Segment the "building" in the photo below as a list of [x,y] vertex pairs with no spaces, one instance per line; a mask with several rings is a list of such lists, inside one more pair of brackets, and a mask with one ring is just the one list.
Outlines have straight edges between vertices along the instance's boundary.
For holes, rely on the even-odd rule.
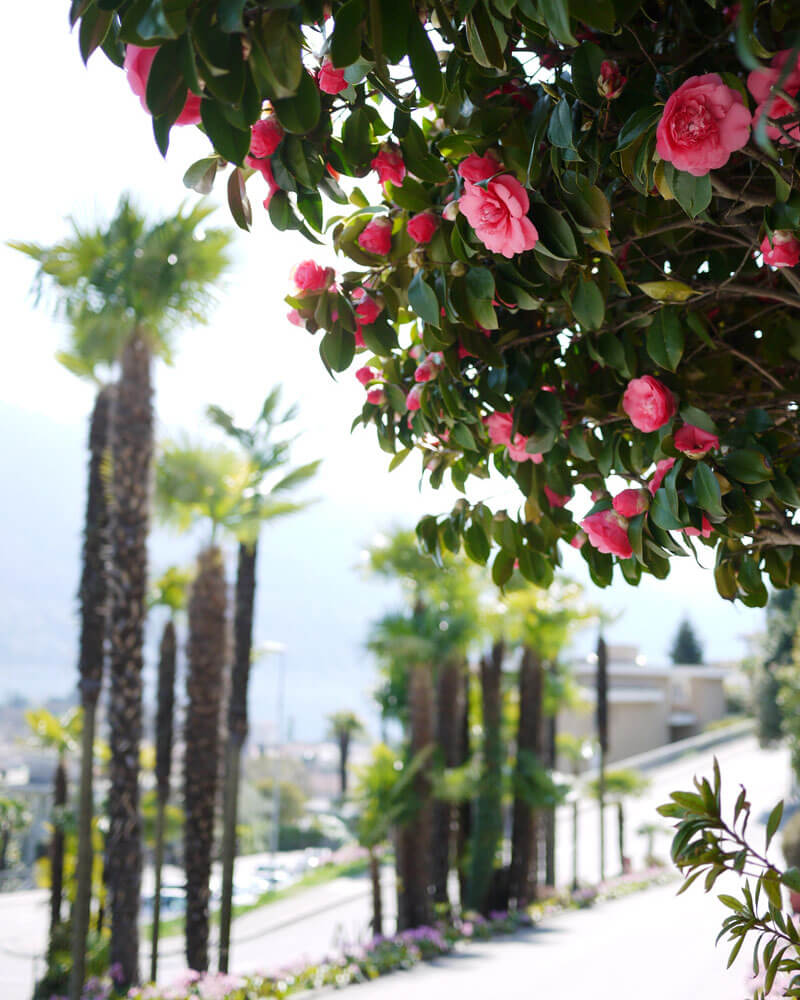
[[[636,646],[608,644],[608,697],[609,743],[607,761],[611,763],[702,732],[710,724],[727,715],[725,682],[733,672],[733,664],[649,666]],[[596,671],[596,654],[592,654],[574,664],[572,674],[578,690],[578,703],[559,712],[558,729],[588,740],[595,739]]]

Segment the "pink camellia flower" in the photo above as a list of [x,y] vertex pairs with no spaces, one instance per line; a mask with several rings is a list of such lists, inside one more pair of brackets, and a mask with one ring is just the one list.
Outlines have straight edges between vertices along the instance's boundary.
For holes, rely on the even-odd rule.
[[773,232],[771,242],[769,236],[765,236],[760,246],[764,261],[768,265],[775,268],[794,267],[800,262],[800,243],[791,231],[779,230]]
[[391,220],[385,217],[378,217],[372,219],[358,237],[357,241],[360,247],[366,251],[381,256],[387,256],[391,250],[391,240],[392,224]]
[[705,514],[702,514],[702,527],[701,529],[691,526],[680,529],[688,536],[702,536],[704,539],[710,537],[712,530],[712,526]]
[[512,442],[511,436],[513,424],[513,413],[506,413],[494,412],[485,420],[490,439],[493,444],[504,445],[507,449],[510,457],[516,462],[531,461],[539,465],[543,460],[543,455],[536,453],[530,453],[526,451],[527,438],[517,431]]
[[422,345],[418,344],[414,344],[408,351],[408,356],[418,361],[422,359],[424,352]]
[[339,69],[335,68],[329,59],[325,59],[320,68],[317,75],[317,83],[320,90],[325,93],[332,95],[338,94],[349,86],[344,77],[345,68]]
[[481,156],[475,153],[470,154],[458,165],[458,174],[466,181],[476,183],[491,179],[503,168],[498,157],[490,151]]
[[627,519],[612,509],[592,513],[581,521],[580,525],[587,534],[589,543],[603,553],[612,554],[624,559],[632,557],[632,550],[627,531]]
[[581,549],[587,540],[587,536],[584,531],[578,530],[570,541],[569,544],[576,549]]
[[676,411],[675,399],[670,391],[657,379],[648,375],[629,381],[623,397],[622,406],[634,427],[644,432],[651,432],[659,429],[671,420]]
[[364,366],[355,371],[355,376],[362,386],[366,386],[370,382],[378,378],[380,373],[375,369],[369,366]]
[[422,383],[429,381],[437,376],[439,369],[437,365],[429,358],[416,367],[414,375],[415,382]]
[[[135,95],[139,97],[141,104],[145,111],[151,113],[146,103],[146,88],[149,75],[158,47],[140,47],[133,44],[126,44],[124,66],[130,87]],[[198,124],[201,120],[200,108],[201,104],[201,98],[189,91],[182,111],[174,123],[178,125]]]
[[[764,113],[769,119],[777,120],[793,114],[795,109],[782,95],[771,95],[771,90],[777,83],[792,50],[784,50],[774,55],[769,68],[754,70],[748,76],[747,86],[757,103],[753,121],[756,125]],[[791,124],[782,131],[775,125],[767,125],[766,134],[769,139],[786,145],[800,138],[800,124]],[[800,90],[800,56],[798,56],[796,64],[790,71],[781,86],[781,90],[790,97],[796,98]]]
[[[382,310],[381,306],[372,298],[364,292],[355,308],[355,315],[360,323],[368,325],[374,323],[378,316]],[[355,298],[355,290],[353,295]]]
[[613,509],[619,514],[626,518],[631,518],[646,511],[649,507],[650,501],[650,496],[648,490],[644,488],[629,488],[621,492],[614,497],[612,501]]
[[720,445],[718,436],[693,425],[685,424],[674,435],[674,447],[692,459],[699,459],[703,457],[712,449],[718,449]]
[[393,144],[386,144],[371,162],[371,166],[377,173],[381,183],[389,182],[396,186],[401,186],[406,175],[406,168],[399,148]]
[[291,274],[297,293],[312,293],[327,290],[333,282],[335,275],[332,268],[324,268],[312,260],[307,260],[296,265]]
[[426,244],[430,242],[438,226],[437,218],[432,212],[426,211],[417,214],[410,218],[407,225],[407,230],[410,237],[418,244]]
[[284,135],[284,131],[277,118],[273,113],[251,125],[251,137],[250,154],[254,157],[260,158],[272,156],[280,143]]
[[688,172],[694,176],[703,176],[725,165],[732,153],[745,145],[750,134],[751,116],[740,93],[726,85],[717,73],[690,77],[668,100],[657,129],[657,151],[661,159],[672,163],[677,169]]
[[366,346],[361,328],[361,324],[357,324],[356,330],[354,336],[356,349],[365,349]]
[[667,458],[659,461],[656,465],[656,470],[648,484],[648,491],[654,496],[657,491],[661,486],[664,478],[676,462],[674,458]]
[[295,309],[291,309],[287,316],[288,321],[294,325],[298,327],[305,327],[305,322],[299,312]]
[[551,507],[562,508],[568,503],[571,498],[571,495],[562,495],[554,492],[546,483],[543,488],[546,497]]
[[628,79],[622,74],[618,65],[615,61],[609,60],[605,60],[601,62],[600,73],[597,80],[597,86],[599,94],[609,100],[613,100],[619,96]]
[[406,405],[408,410],[412,412],[421,409],[421,397],[423,386],[422,384],[415,384],[409,391],[406,397]]
[[538,241],[538,232],[528,217],[529,199],[524,187],[512,175],[504,174],[490,180],[485,189],[465,180],[465,193],[459,200],[460,209],[474,229],[477,237],[492,252],[500,253],[507,258],[511,258],[516,254],[532,249]]
[[274,177],[270,160],[265,158],[258,158],[248,155],[245,159],[245,165],[260,172],[267,183],[269,191],[263,203],[266,210],[268,209],[271,200],[276,191],[280,189]]
[[386,402],[386,394],[382,388],[373,388],[367,392],[367,402],[374,405],[381,405]]

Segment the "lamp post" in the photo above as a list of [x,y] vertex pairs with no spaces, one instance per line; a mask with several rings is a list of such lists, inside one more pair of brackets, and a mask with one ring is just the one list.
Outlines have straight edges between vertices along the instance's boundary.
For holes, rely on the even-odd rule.
[[572,887],[575,892],[579,887],[578,871],[579,811],[579,800],[578,779],[584,766],[594,757],[594,750],[590,741],[586,740],[582,744],[580,750],[580,757],[575,759],[574,773],[575,781],[572,794]]
[[608,746],[608,687],[607,664],[607,647],[601,631],[598,638],[596,656],[596,712],[597,734],[599,749],[598,794],[600,825],[600,877],[601,883],[605,878],[605,765]]
[[280,817],[280,805],[281,801],[280,782],[282,768],[280,766],[282,745],[284,734],[285,663],[285,645],[276,642],[264,644],[269,647],[269,652],[278,654],[277,698],[276,711],[275,771],[273,781],[272,810],[273,820],[271,834],[271,852],[275,862],[279,849]]

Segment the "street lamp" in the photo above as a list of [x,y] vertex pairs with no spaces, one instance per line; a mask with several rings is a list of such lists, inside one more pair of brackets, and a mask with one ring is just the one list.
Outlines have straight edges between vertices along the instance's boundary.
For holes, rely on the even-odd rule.
[[265,641],[255,651],[254,656],[259,658],[266,655],[278,655],[277,698],[276,708],[275,769],[273,780],[272,805],[271,851],[274,861],[279,851],[280,811],[281,796],[280,791],[280,756],[284,727],[285,661],[286,645],[277,641]]

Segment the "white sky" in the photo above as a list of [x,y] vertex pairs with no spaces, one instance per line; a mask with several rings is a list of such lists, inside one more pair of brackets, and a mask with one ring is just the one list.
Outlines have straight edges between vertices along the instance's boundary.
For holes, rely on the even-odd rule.
[[[153,142],[150,122],[119,72],[98,51],[85,69],[67,25],[68,0],[41,0],[36,5],[8,4],[4,6],[0,84],[4,95],[3,156],[0,165],[0,282],[3,306],[3,365],[0,371],[0,399],[63,424],[84,425],[94,393],[54,362],[52,353],[63,344],[63,332],[45,309],[34,309],[28,292],[34,269],[32,263],[3,245],[9,238],[52,243],[65,234],[67,215],[88,223],[110,218],[121,191],[130,191],[153,217],[172,211],[181,200],[196,198],[180,182],[186,166],[209,151],[204,136],[194,128],[174,129],[167,162],[162,161]],[[421,513],[448,510],[455,494],[417,490],[418,461],[411,459],[389,476],[388,459],[369,432],[348,430],[363,400],[363,390],[347,372],[334,384],[318,359],[317,341],[285,321],[289,271],[296,261],[308,257],[324,258],[324,253],[297,235],[273,232],[260,206],[261,177],[249,181],[256,222],[252,235],[239,234],[234,249],[236,263],[209,326],[179,334],[175,368],[160,367],[157,377],[157,407],[163,430],[201,430],[203,409],[211,401],[233,410],[241,420],[253,419],[268,387],[279,381],[285,385],[285,399],[300,401],[303,436],[296,449],[297,461],[325,456],[324,470],[313,491],[336,503],[364,509],[362,542],[385,525],[400,520],[412,525]],[[741,653],[740,635],[760,627],[760,616],[726,604],[715,594],[712,577],[684,560],[666,584],[648,581],[636,591],[621,583],[598,596],[608,608],[626,612],[611,636],[640,643],[651,660],[662,659],[681,614],[690,613],[713,658]],[[489,484],[500,507],[511,502],[505,485]],[[570,550],[566,567],[585,580],[581,559]],[[342,582],[352,571],[352,563],[341,566]],[[214,221],[227,226],[227,208]],[[313,564],[314,552],[299,554]]]

